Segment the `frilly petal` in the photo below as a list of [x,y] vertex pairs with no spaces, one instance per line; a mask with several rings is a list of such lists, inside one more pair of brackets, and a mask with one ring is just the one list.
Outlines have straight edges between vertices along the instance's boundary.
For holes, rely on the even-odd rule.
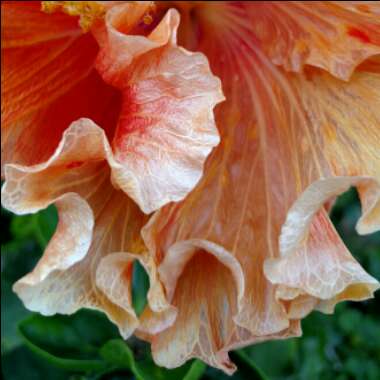
[[203,163],[213,147],[218,144],[219,138],[212,111],[214,106],[224,99],[222,94],[220,81],[212,75],[206,57],[199,53],[190,53],[176,45],[176,34],[179,22],[179,13],[174,10],[169,10],[162,20],[146,37],[142,35],[133,35],[133,30],[140,22],[149,5],[129,3],[113,7],[106,15],[105,26],[92,29],[100,45],[100,51],[96,65],[98,71],[106,81],[120,89],[123,95],[123,103],[118,125],[112,145],[119,169],[113,178],[120,188],[136,201],[145,213],[152,212],[168,202],[182,200],[199,180],[203,171]]
[[358,232],[369,233],[380,230],[380,218],[378,218],[378,202],[380,198],[380,183],[372,177],[336,177],[321,179],[311,184],[303,193],[289,210],[287,214],[285,222],[282,226],[279,242],[280,255],[284,257],[290,254],[303,242],[315,215],[329,199],[333,198],[348,190],[352,186],[360,187],[362,199],[366,200],[362,209],[362,215],[358,222],[357,226]]
[[[177,316],[175,320],[169,327],[146,338],[152,342],[152,354],[156,363],[169,368],[173,368],[181,365],[191,357],[197,357],[211,365],[231,374],[236,368],[229,359],[226,347],[230,342],[230,338],[234,331],[233,317],[237,312],[239,302],[242,298],[244,293],[244,279],[243,272],[238,261],[229,253],[220,246],[204,240],[194,239],[174,244],[158,268],[159,275],[169,302],[176,308]],[[149,234],[149,224],[144,230]]]
[[[129,316],[129,320],[125,327],[121,332],[124,338],[128,338],[138,327],[140,332],[148,334],[156,332],[156,329],[162,330],[174,322],[176,315],[176,309],[167,303],[160,283],[158,279],[156,268],[150,257],[143,254],[136,254],[125,252],[119,252],[110,254],[101,259],[96,272],[96,284],[112,303],[119,306]],[[139,261],[147,272],[150,280],[150,285],[148,293],[148,304],[143,314],[139,319],[136,315],[132,305],[131,294],[133,262],[136,260]],[[147,312],[151,316],[155,315],[155,321],[161,321],[153,326],[149,324]]]
[[[126,337],[137,327],[133,309],[120,299],[116,300],[112,293],[115,289],[106,287],[102,271],[110,273],[113,268],[101,263],[102,258],[114,252],[127,252],[142,253],[145,248],[140,236],[140,231],[147,219],[134,203],[121,191],[115,190],[110,181],[110,169],[106,159],[112,160],[112,153],[103,130],[87,119],[82,119],[70,125],[56,151],[48,161],[34,166],[6,165],[5,170],[6,181],[2,190],[2,201],[4,206],[19,214],[36,212],[52,203],[57,205],[59,213],[59,222],[57,230],[35,270],[21,279],[14,285],[14,289],[28,309],[47,315],[58,313],[70,314],[83,307],[100,309],[106,313],[118,326],[122,335]],[[119,287],[126,285],[120,282]]]
[[[69,193],[60,196],[50,202],[55,204],[57,208],[59,216],[59,223],[55,233],[45,250],[43,257],[39,262],[32,272],[23,277],[19,282],[18,289],[22,286],[32,286],[45,280],[53,271],[63,271],[69,268],[84,258],[90,246],[92,238],[92,233],[94,226],[94,217],[91,209],[86,201],[75,193]],[[28,209],[24,209],[23,212],[28,213]]]
[[290,209],[283,225],[279,241],[280,257],[275,259],[268,259],[264,264],[264,270],[267,277],[271,282],[278,285],[276,292],[278,299],[285,301],[295,300],[295,304],[288,302],[290,308],[289,315],[300,314],[300,309],[306,310],[306,314],[314,308],[327,312],[332,312],[336,303],[345,300],[362,300],[372,297],[375,290],[380,288],[379,282],[365,272],[350,254],[337,234],[323,209],[323,204],[331,198],[345,191],[351,186],[359,186],[361,190],[361,196],[368,201],[363,205],[362,216],[357,225],[362,232],[374,232],[380,229],[380,218],[378,218],[378,204],[380,196],[380,184],[372,178],[362,177],[336,177],[317,181],[309,186]]

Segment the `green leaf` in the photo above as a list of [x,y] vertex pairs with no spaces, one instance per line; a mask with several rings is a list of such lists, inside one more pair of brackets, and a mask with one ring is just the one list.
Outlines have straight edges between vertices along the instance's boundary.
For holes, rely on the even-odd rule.
[[12,234],[17,240],[21,240],[29,238],[32,238],[36,240],[42,249],[44,249],[51,238],[56,228],[58,221],[58,215],[55,206],[51,206],[35,214],[19,216],[12,219],[10,228]]
[[140,263],[136,260],[133,264],[132,289],[132,303],[135,311],[138,316],[142,313],[147,303],[147,293],[149,289],[149,278],[146,272]]
[[28,335],[21,325],[20,331],[27,347],[38,356],[53,365],[59,368],[64,370],[77,371],[100,371],[105,369],[105,364],[103,361],[94,359],[90,360],[83,359],[81,360],[77,359],[73,359],[63,358],[56,356],[34,344],[32,340],[29,339]]
[[10,228],[11,232],[13,236],[16,240],[21,240],[32,237],[34,236],[35,224],[35,219],[34,215],[24,215],[12,218]]
[[249,368],[251,372],[250,379],[251,380],[269,380],[269,378],[264,373],[244,351],[245,350],[238,350],[233,353],[233,355],[236,363]]
[[186,380],[199,380],[207,366],[205,364],[197,360],[192,363],[193,364],[188,363],[178,368],[170,370],[158,367],[153,361],[150,355],[146,355],[145,359],[141,361],[136,361],[133,353],[129,346],[121,339],[109,340],[101,349],[100,354],[102,358],[116,369],[127,369],[134,375],[137,380],[177,380],[181,379]]
[[185,376],[184,376],[183,380],[196,380],[201,379],[207,367],[205,363],[197,359],[193,361],[189,370]]
[[343,313],[339,316],[338,322],[342,330],[347,334],[354,333],[360,325],[362,317],[361,313],[354,309],[351,310],[349,309]]
[[136,362],[140,373],[144,380],[179,380],[184,378],[188,371],[190,367],[190,362],[187,363],[180,367],[173,369],[168,369],[157,366],[150,357],[144,360]]
[[26,317],[30,312],[24,308],[21,302],[11,289],[11,285],[3,276],[1,280],[1,351],[2,355],[11,352],[22,344],[22,340],[17,331],[17,323]]
[[[282,376],[285,374],[290,374],[294,372],[293,364],[297,358],[297,343],[296,339],[289,339],[285,340],[275,340],[256,344],[245,348],[244,351],[251,359],[255,364],[255,366],[261,369],[268,376],[275,378],[277,376]],[[268,358],[273,356],[274,351],[276,354],[276,360],[268,360]]]
[[135,362],[134,358],[133,353],[126,343],[120,339],[115,339],[107,342],[100,350],[100,354],[105,361],[119,369],[127,369],[131,371],[135,376],[137,380],[144,380],[143,376],[142,376],[138,367]]
[[35,230],[36,237],[41,247],[45,248],[48,243],[53,235],[56,229],[58,221],[58,214],[56,208],[53,206],[49,206],[47,209],[43,210],[35,215],[36,223],[36,232]]
[[98,352],[100,347],[109,339],[117,336],[117,331],[107,320],[104,315],[96,312],[86,310],[75,314],[70,317],[64,316],[44,317],[40,315],[33,315],[23,321],[19,324],[19,330],[25,342],[26,346],[39,356],[43,358],[52,364],[62,369],[74,371],[102,371],[107,368],[107,364],[103,361]]
[[68,380],[69,378],[68,372],[62,370],[50,365],[45,360],[41,359],[28,350],[26,347],[19,347],[13,351],[2,356],[2,378],[5,380],[39,380],[43,379],[50,380]]

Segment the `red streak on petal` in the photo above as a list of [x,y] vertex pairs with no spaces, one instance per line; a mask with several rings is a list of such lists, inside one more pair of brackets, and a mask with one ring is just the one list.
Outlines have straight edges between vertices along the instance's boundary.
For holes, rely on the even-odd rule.
[[360,40],[365,43],[369,43],[371,42],[370,39],[366,33],[354,27],[349,27],[347,33],[349,35]]
[[129,282],[132,279],[133,275],[133,267],[132,262],[125,267],[125,268],[122,274],[122,277]]
[[74,161],[66,165],[66,168],[69,169],[77,168],[83,165],[85,163],[82,161]]

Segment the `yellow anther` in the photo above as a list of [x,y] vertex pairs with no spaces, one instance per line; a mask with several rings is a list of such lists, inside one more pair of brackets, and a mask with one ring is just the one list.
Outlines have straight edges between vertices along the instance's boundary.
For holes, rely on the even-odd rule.
[[104,5],[99,2],[95,1],[42,1],[42,11],[48,13],[52,13],[58,11],[62,11],[67,14],[73,16],[80,16],[79,24],[84,31],[88,31],[96,19],[103,17],[106,11]]
[[144,24],[149,25],[153,22],[153,18],[150,14],[146,14],[145,16],[144,14],[143,20]]

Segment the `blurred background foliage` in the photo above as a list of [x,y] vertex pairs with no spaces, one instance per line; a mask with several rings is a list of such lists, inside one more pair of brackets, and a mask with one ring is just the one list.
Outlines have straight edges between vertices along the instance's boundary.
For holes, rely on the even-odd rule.
[[[148,345],[132,337],[126,343],[120,338],[116,329],[102,314],[94,311],[82,310],[72,316],[44,317],[26,310],[20,301],[11,291],[12,284],[34,266],[54,231],[57,221],[56,209],[50,208],[34,215],[16,216],[1,210],[1,307],[1,331],[2,377],[6,380],[67,380],[182,380],[266,379],[275,380],[380,380],[380,325],[379,321],[380,301],[379,293],[373,300],[360,303],[343,303],[338,306],[334,315],[330,316],[314,312],[303,321],[303,337],[258,344],[230,354],[239,369],[231,378],[219,371],[208,367],[196,359],[175,370],[168,370],[157,367],[152,361]],[[380,232],[363,238],[356,234],[354,227],[360,213],[360,205],[355,190],[350,190],[339,198],[331,212],[332,219],[348,248],[370,274],[380,280]],[[137,312],[141,312],[144,306],[148,279],[141,267],[135,266],[134,271],[133,302]]]

